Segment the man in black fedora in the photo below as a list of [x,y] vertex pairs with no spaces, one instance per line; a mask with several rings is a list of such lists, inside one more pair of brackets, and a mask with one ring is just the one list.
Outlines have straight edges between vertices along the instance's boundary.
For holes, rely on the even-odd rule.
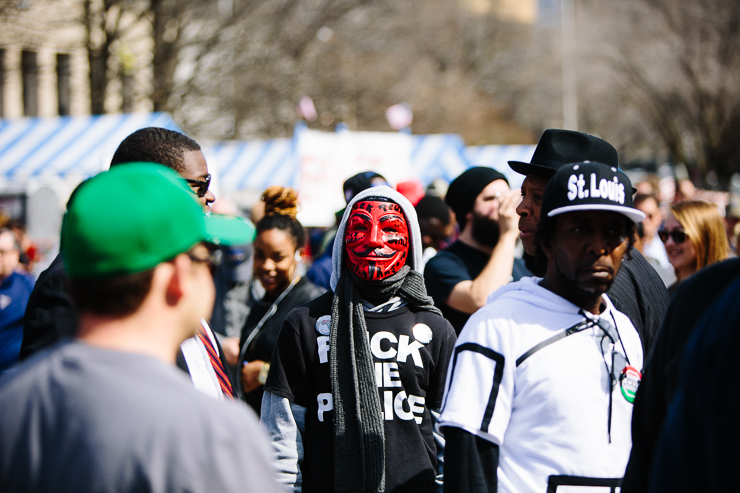
[[[520,237],[524,247],[527,266],[538,276],[544,276],[546,265],[537,265],[534,239],[540,218],[540,209],[545,187],[557,170],[566,164],[588,160],[603,163],[618,169],[618,155],[616,149],[609,143],[599,138],[585,133],[559,129],[548,129],[543,134],[529,163],[514,161],[509,162],[510,167],[516,172],[526,176],[521,188],[522,200],[518,207]],[[635,250],[630,259],[626,259],[608,293],[616,308],[628,316],[640,335],[645,353],[649,351],[669,301],[669,295],[658,274],[641,254]]]
[[515,209],[520,195],[509,188],[508,179],[501,173],[489,167],[472,167],[453,180],[444,199],[453,211],[460,228],[460,235],[458,240],[429,260],[425,266],[424,275],[427,291],[458,334],[472,313],[484,306],[488,298],[494,291],[512,280],[531,275],[520,259],[515,259],[514,253],[517,236],[517,218]]

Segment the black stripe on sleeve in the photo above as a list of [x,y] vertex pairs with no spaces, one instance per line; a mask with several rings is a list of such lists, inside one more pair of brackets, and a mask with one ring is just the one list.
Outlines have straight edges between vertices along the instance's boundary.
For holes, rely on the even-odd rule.
[[[473,343],[465,343],[455,347],[452,363],[452,367],[450,375],[450,383],[453,382],[458,355],[464,351],[470,351],[478,353],[496,362],[493,381],[489,399],[480,429],[487,433],[493,413],[500,383],[502,379],[505,360],[504,356],[491,349],[481,345]],[[446,399],[442,409],[446,406]]]
[[560,475],[552,475],[548,477],[548,486],[547,493],[556,493],[558,487],[563,486],[601,487],[609,487],[612,493],[619,487],[619,483],[622,479],[614,478],[595,478]]

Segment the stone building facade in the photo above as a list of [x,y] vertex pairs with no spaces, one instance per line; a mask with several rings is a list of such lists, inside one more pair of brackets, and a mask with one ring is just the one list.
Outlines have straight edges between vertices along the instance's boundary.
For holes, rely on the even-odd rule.
[[[0,118],[14,118],[26,116],[46,117],[87,115],[91,113],[88,44],[99,44],[101,36],[100,29],[91,29],[89,34],[85,21],[85,3],[99,9],[102,2],[91,0],[11,0],[0,3]],[[112,55],[108,64],[107,76],[110,81],[106,90],[105,113],[151,111],[151,40],[149,20],[138,16],[133,12],[121,11],[119,25],[124,26],[125,33],[110,46]]]

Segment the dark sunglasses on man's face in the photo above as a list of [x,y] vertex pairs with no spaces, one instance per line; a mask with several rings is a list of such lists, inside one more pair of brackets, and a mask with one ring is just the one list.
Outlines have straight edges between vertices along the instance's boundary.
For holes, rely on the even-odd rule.
[[211,175],[209,174],[205,176],[205,180],[201,180],[185,179],[188,184],[198,186],[194,189],[194,193],[200,198],[204,197],[208,191],[210,185],[211,179]]
[[660,229],[657,233],[660,239],[665,244],[670,236],[676,244],[680,244],[685,242],[687,238],[687,234],[683,231],[677,230],[670,230]]

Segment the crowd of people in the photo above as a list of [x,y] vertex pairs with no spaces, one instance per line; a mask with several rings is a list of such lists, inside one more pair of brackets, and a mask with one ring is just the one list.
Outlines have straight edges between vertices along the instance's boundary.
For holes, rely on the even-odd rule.
[[391,183],[371,170],[348,178],[343,186],[347,206],[337,213],[334,228],[309,235],[298,220],[298,192],[276,185],[265,190],[249,219],[222,213],[210,188],[209,167],[197,142],[178,132],[148,127],[133,133],[119,145],[108,170],[81,183],[69,198],[60,236],[60,253],[36,281],[19,267],[23,247],[16,231],[0,228],[0,490],[12,492],[57,491],[532,492],[583,491],[710,491],[726,489],[734,461],[734,384],[720,385],[735,373],[733,349],[738,312],[738,266],[732,208],[700,200],[689,186],[678,186],[672,202],[648,182],[634,184],[620,168],[616,149],[600,137],[552,128],[543,133],[530,162],[509,161],[510,168],[524,177],[521,190],[512,190],[505,175],[489,167],[472,166],[448,184]]

